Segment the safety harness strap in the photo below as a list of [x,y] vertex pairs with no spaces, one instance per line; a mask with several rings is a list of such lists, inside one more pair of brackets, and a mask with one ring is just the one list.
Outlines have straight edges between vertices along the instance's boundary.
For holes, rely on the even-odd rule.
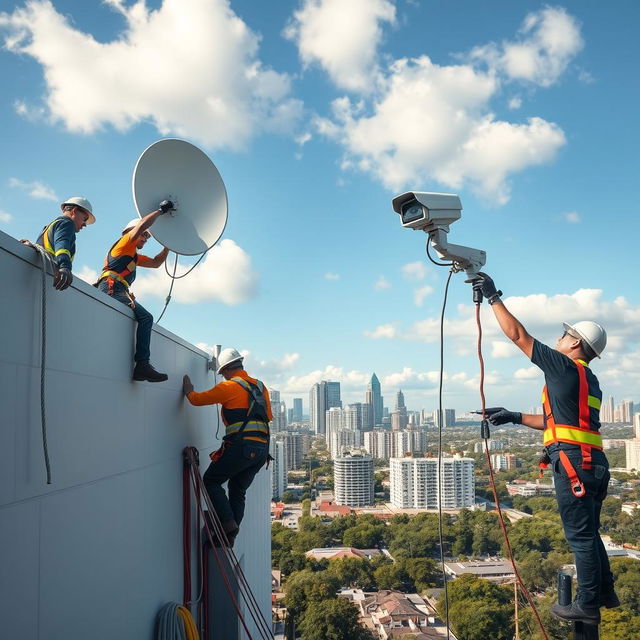
[[[584,485],[578,476],[578,475],[565,452],[560,449],[559,458],[561,463],[567,474],[570,484],[571,490],[575,497],[582,498],[586,493]],[[583,459],[583,469],[584,467],[584,457]]]

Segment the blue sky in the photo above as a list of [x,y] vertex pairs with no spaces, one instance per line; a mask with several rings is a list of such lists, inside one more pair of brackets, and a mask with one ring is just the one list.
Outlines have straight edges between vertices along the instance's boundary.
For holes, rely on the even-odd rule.
[[[438,319],[447,272],[425,261],[425,234],[402,229],[389,201],[409,189],[458,193],[464,206],[462,219],[450,228],[449,241],[486,250],[487,270],[505,294],[506,303],[536,337],[553,345],[563,320],[595,319],[609,330],[609,347],[595,367],[606,395],[640,401],[640,297],[636,280],[639,228],[637,205],[639,88],[637,80],[639,4],[630,0],[608,5],[594,0],[556,4],[504,1],[301,0],[294,2],[171,0],[148,2],[58,0],[0,4],[1,154],[0,161],[0,228],[16,238],[35,238],[63,198],[83,194],[92,201],[98,222],[79,234],[74,271],[90,279],[124,224],[134,215],[130,184],[133,165],[146,146],[163,137],[182,137],[202,147],[218,166],[229,195],[229,221],[222,240],[190,277],[178,282],[162,325],[196,344],[234,346],[247,352],[247,368],[289,400],[301,395],[307,408],[309,386],[319,379],[340,380],[345,402],[363,400],[367,379],[376,371],[389,405],[401,387],[410,409],[436,408],[438,360]],[[470,289],[460,273],[452,278],[447,316],[445,405],[464,411],[478,406],[477,367]],[[536,370],[503,340],[488,309],[483,309],[488,404],[527,409],[538,402],[542,381]],[[160,311],[170,282],[161,271],[139,275],[134,290],[154,314]]]

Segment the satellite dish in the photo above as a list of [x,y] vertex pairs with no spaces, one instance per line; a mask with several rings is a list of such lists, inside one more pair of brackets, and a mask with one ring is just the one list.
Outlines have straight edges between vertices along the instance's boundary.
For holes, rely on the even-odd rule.
[[159,217],[149,230],[155,239],[164,246],[178,254],[185,255],[200,255],[217,243],[226,226],[228,206],[226,190],[219,172],[211,160],[202,150],[190,143],[179,139],[163,139],[152,144],[140,155],[134,170],[132,183],[133,197],[138,216],[142,217],[156,209],[162,200],[169,199],[175,204],[175,210]]

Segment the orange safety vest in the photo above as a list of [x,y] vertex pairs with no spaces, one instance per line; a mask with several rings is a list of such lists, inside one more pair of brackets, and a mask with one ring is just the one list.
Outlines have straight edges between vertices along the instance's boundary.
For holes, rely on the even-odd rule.
[[[573,360],[576,365],[579,379],[578,416],[578,425],[569,425],[556,423],[551,407],[547,386],[543,387],[542,398],[545,420],[545,426],[543,437],[545,446],[557,442],[564,442],[580,446],[582,455],[582,468],[589,471],[592,466],[592,449],[602,450],[602,438],[598,430],[592,427],[590,412],[591,408],[599,410],[600,406],[600,399],[589,394],[589,387],[585,370],[586,364],[580,360]],[[571,488],[576,497],[582,497],[585,493],[584,487],[565,452],[561,450],[559,456],[571,483]],[[541,469],[549,466],[545,463],[540,463]]]
[[113,286],[113,281],[118,281],[128,289],[135,277],[135,273],[139,255],[136,250],[133,256],[128,255],[112,256],[111,252],[116,245],[120,240],[119,238],[112,246],[108,252],[103,265],[103,270],[98,280],[108,279],[110,290]]

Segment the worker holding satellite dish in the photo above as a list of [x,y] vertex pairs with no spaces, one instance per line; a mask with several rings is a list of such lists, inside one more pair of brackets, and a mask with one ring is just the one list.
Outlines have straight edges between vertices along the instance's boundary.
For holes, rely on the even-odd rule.
[[139,219],[134,217],[123,229],[121,237],[112,245],[107,254],[97,285],[100,290],[117,300],[131,307],[138,324],[136,335],[135,365],[132,379],[138,381],[160,382],[168,380],[167,374],[159,372],[150,364],[150,343],[153,320],[152,314],[136,301],[130,287],[135,279],[137,266],[152,268],[157,268],[165,262],[169,249],[164,247],[162,251],[152,258],[139,253],[150,236],[149,229],[160,216],[174,209],[173,203],[169,200],[163,200],[156,210]]

